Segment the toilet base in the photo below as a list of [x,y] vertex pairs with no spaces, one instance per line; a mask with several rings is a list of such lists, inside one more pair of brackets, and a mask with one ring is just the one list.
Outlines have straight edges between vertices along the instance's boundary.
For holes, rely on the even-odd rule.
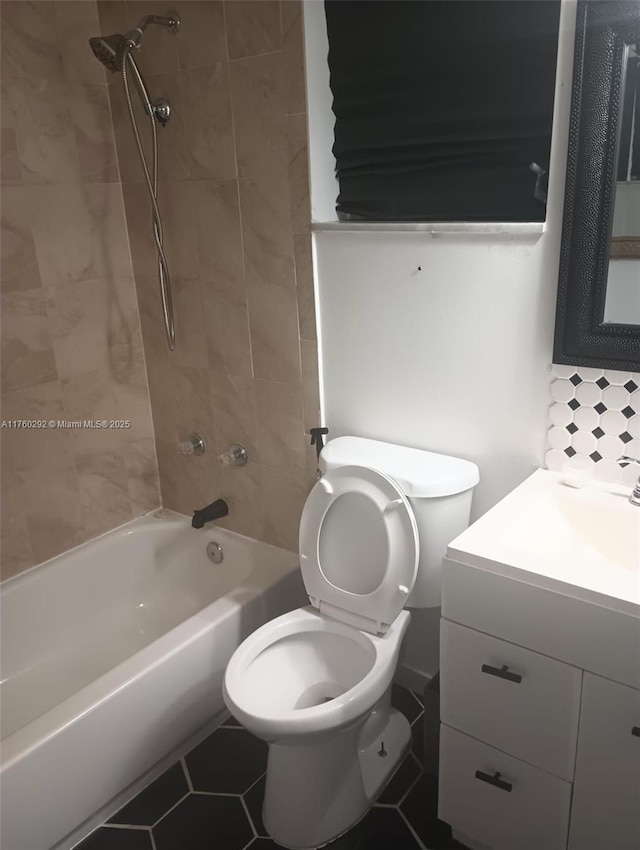
[[270,744],[269,749],[263,818],[267,832],[275,842],[293,850],[308,850],[321,847],[340,836],[363,818],[407,752],[411,736],[409,723],[403,715],[388,706],[389,697],[387,693],[365,722],[327,736],[320,736],[305,743],[288,741]]

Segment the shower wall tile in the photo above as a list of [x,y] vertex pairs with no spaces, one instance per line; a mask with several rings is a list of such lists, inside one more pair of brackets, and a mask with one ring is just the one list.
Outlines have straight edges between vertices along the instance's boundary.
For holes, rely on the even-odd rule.
[[0,215],[1,225],[0,279],[3,292],[40,288],[41,282],[31,224],[27,191],[24,187],[3,184]]
[[225,35],[224,3],[220,0],[183,0],[180,5],[181,25],[177,41],[180,69],[191,69],[226,61],[228,57]]
[[125,467],[126,471],[132,514],[136,516],[143,515],[158,508],[159,492],[158,469],[155,446],[155,440],[151,435],[127,443],[124,448]]
[[[315,451],[309,445],[308,429],[318,422],[318,379],[311,251],[301,7],[298,0],[220,3],[213,0],[175,0],[182,28],[172,43],[167,32],[149,28],[138,60],[153,97],[170,96],[173,111],[170,124],[160,132],[160,204],[164,219],[165,248],[173,280],[177,343],[175,352],[167,351],[159,293],[150,209],[118,76],[109,77],[109,90],[150,388],[163,506],[187,514],[216,498],[227,498],[231,511],[220,525],[274,544],[295,548],[301,506],[315,478]],[[150,7],[122,1],[98,3],[103,33],[123,31],[123,16],[131,27]],[[216,457],[236,441],[247,447],[250,462],[243,468],[222,468]],[[195,431],[205,438],[208,449],[203,457],[182,457],[175,444]],[[176,45],[179,70],[175,71],[172,45]]]
[[240,181],[240,196],[247,285],[274,285],[294,288],[295,284],[293,249],[293,235],[291,213],[287,181],[271,176]]
[[241,59],[230,63],[238,173],[241,179],[270,176],[283,177],[288,163],[286,139],[285,93],[280,52]]
[[93,249],[93,239],[88,207],[83,185],[78,182],[63,183],[28,187],[28,193],[31,222],[41,278],[44,285],[51,286],[77,281],[93,279],[99,276],[99,268]]
[[28,75],[43,79],[62,75],[62,49],[63,42],[59,39],[56,24],[56,11],[55,4],[46,0],[38,2],[26,2],[22,0],[6,0],[2,5],[2,75],[4,79]]
[[281,50],[280,5],[276,0],[228,0],[224,3],[225,8],[229,57],[233,59],[264,54]]
[[129,493],[126,467],[123,454],[116,450],[101,452],[92,451],[76,458],[82,526],[92,536],[97,536],[129,520],[131,515],[131,501]]
[[257,437],[257,461],[265,465],[288,471],[293,471],[304,468],[306,444],[304,432],[304,419],[302,394],[299,385],[256,380],[255,385],[256,413],[259,425]]
[[96,61],[87,43],[88,38],[99,33],[100,26],[96,2],[89,0],[57,0],[52,4],[55,8],[58,35],[65,77],[69,83],[76,81],[87,83],[105,84],[106,72],[103,66]]
[[298,308],[299,329],[301,340],[316,340],[316,323],[314,293],[312,253],[311,237],[309,233],[296,233],[294,237],[295,267]]
[[287,117],[287,134],[289,153],[289,178],[291,215],[294,232],[307,232],[310,227],[310,203],[307,135],[306,118],[305,113]]
[[101,0],[97,3],[97,7],[99,22],[99,27],[95,34],[101,34],[123,33],[127,31],[129,27],[127,12],[127,3],[122,0]]
[[282,50],[287,102],[287,114],[297,114],[306,112],[304,41],[301,3],[296,0],[282,0],[281,7]]
[[120,182],[114,141],[111,124],[111,118],[107,88],[105,84],[87,83],[82,82],[68,85],[69,107],[79,161],[80,177],[83,182]]
[[8,391],[43,383],[56,379],[56,370],[50,330],[45,309],[44,292],[40,289],[10,293],[2,296],[2,332],[1,369],[3,390]]
[[298,537],[300,516],[310,485],[302,474],[289,472],[262,466],[260,484],[264,501],[265,538],[275,545],[294,551],[298,550]]
[[250,377],[211,370],[213,412],[215,412],[215,424],[214,435],[216,452],[219,454],[225,451],[234,443],[239,443],[246,449],[250,458],[258,459],[258,422],[256,412],[255,388],[256,382]]
[[298,383],[300,379],[300,360],[296,294],[294,290],[277,286],[250,286],[248,292],[248,297],[254,372],[256,378],[287,383]]
[[[2,485],[4,490],[21,485],[38,475],[40,471],[53,472],[66,469],[72,464],[73,438],[70,431],[63,429],[11,429],[2,429]],[[10,421],[25,418],[29,420],[58,420],[64,417],[60,383],[56,380],[11,392],[5,392],[2,397],[2,415],[4,420]]]
[[216,288],[224,288],[244,292],[244,264],[242,234],[237,181],[226,181],[196,180],[189,183],[201,280],[204,286],[210,281],[215,281]]
[[208,360],[210,368],[223,370],[236,375],[252,376],[255,366],[255,355],[252,351],[246,296],[242,288],[217,287],[216,282],[202,280],[203,314],[208,351]]
[[15,485],[1,493],[0,514],[0,548],[3,558],[3,578],[7,578],[29,568],[34,564],[35,560],[31,546],[26,516],[22,511],[22,503],[20,499],[19,485]]
[[232,123],[231,100],[228,63],[224,62],[187,70],[181,75],[184,101],[184,122],[189,160],[190,176],[194,178],[233,179],[236,175],[236,159]]
[[42,184],[60,184],[80,179],[80,163],[70,116],[67,85],[63,76],[43,78],[26,76],[13,78],[8,95],[8,100],[14,115],[17,148],[25,183]]
[[200,283],[197,277],[191,278],[182,278],[172,274],[173,303],[175,318],[175,332],[181,343],[171,356],[173,362],[180,365],[205,368],[208,364],[208,351],[207,336],[205,330],[205,317],[203,313],[203,301]]
[[312,427],[316,427],[320,420],[319,391],[318,359],[317,346],[315,340],[301,339],[302,384],[303,390],[304,428],[307,434]]
[[8,186],[21,185],[23,181],[21,168],[18,154],[16,137],[14,127],[2,126],[1,130],[0,149],[0,175],[3,186]]
[[[2,29],[2,120],[3,142],[2,193],[2,416],[4,421],[53,420],[55,428],[2,428],[2,577],[13,575],[159,505],[160,501],[154,438],[137,300],[116,155],[105,72],[89,51],[87,39],[100,31],[95,2],[34,2],[9,0],[0,5]],[[64,423],[86,419],[130,420],[130,428],[97,429],[69,427]]]

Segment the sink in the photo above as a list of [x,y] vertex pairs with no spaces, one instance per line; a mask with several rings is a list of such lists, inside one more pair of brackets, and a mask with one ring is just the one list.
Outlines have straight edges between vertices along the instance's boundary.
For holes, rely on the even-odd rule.
[[627,493],[606,492],[592,487],[576,491],[568,487],[559,486],[555,491],[557,509],[563,521],[568,527],[569,536],[575,535],[596,554],[631,571],[637,570],[640,556],[640,508],[629,504]]
[[629,504],[630,489],[615,485],[607,486],[593,483],[579,489],[566,485],[559,474],[545,470],[538,470],[449,545],[449,556],[475,560],[478,566],[492,562],[504,565],[505,573],[516,577],[519,570],[539,578],[541,585],[640,617],[640,508]]

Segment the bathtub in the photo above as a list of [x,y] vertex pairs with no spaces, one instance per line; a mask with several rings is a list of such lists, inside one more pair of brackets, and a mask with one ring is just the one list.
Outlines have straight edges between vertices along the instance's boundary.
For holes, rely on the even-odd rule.
[[[222,681],[226,664],[239,642],[264,622],[306,602],[296,555],[215,527],[195,531],[186,517],[164,511],[133,521],[4,583],[1,592],[1,670],[0,701],[2,724],[0,819],[1,850],[40,850],[71,845],[89,831],[92,819],[168,754],[223,716]],[[216,541],[224,551],[222,563],[212,563],[206,552],[209,541]]]

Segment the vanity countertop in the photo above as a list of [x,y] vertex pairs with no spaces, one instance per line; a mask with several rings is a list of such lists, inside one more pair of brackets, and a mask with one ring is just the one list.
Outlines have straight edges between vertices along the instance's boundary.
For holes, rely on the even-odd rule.
[[450,559],[635,617],[640,619],[640,508],[628,503],[630,488],[592,483],[580,489],[564,484],[560,474],[539,469],[448,545],[447,555]]

